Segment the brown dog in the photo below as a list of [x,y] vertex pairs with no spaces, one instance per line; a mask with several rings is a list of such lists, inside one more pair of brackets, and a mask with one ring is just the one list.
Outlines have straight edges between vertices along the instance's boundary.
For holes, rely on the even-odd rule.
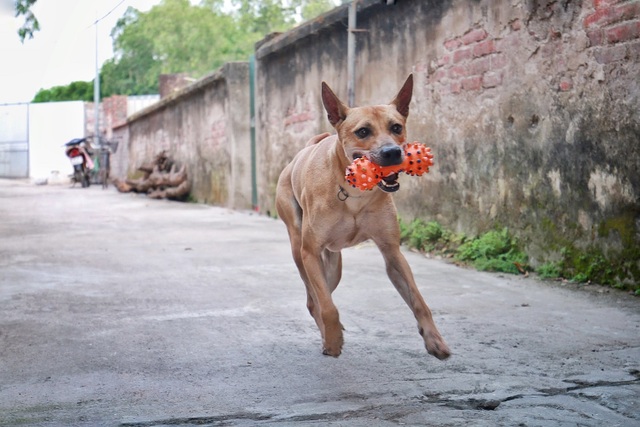
[[277,212],[286,224],[292,247],[293,257],[307,291],[307,307],[322,333],[324,354],[336,357],[340,355],[343,344],[343,334],[338,312],[330,296],[341,280],[342,269],[341,250],[370,239],[376,244],[384,257],[388,276],[416,317],[420,334],[424,340],[427,351],[439,359],[445,359],[450,355],[450,351],[436,328],[429,308],[419,292],[409,265],[400,250],[400,234],[395,206],[390,193],[398,190],[397,174],[386,178],[371,192],[348,188],[345,178],[345,170],[355,158],[366,156],[379,165],[386,166],[401,164],[404,159],[403,145],[406,141],[405,125],[412,95],[413,79],[411,74],[394,100],[388,105],[349,108],[339,100],[326,83],[322,82],[322,100],[330,121],[338,135],[331,136],[327,133],[314,137],[283,170],[278,181],[276,200]]

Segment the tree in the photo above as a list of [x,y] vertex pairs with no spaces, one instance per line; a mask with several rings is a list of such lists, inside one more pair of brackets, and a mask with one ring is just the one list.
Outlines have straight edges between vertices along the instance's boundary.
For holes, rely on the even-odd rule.
[[144,14],[130,7],[111,32],[114,43],[114,58],[103,64],[102,73],[105,93],[137,94],[157,91],[158,74],[186,72],[195,77],[199,77],[229,61],[247,57],[252,47],[253,41],[245,36],[237,26],[232,16],[218,12],[212,8],[194,6],[187,0],[165,0]]
[[24,23],[18,30],[18,34],[20,39],[22,43],[26,37],[33,38],[33,33],[40,29],[39,23],[37,19],[30,9],[35,4],[37,0],[16,0],[15,5],[16,17],[22,16],[26,17]]
[[49,89],[41,89],[35,96],[32,102],[36,103],[45,102],[70,101],[76,100],[89,101],[93,100],[93,82],[76,81],[66,86],[56,86]]
[[[101,98],[115,94],[134,95],[158,93],[158,75],[185,72],[196,79],[218,68],[227,61],[246,60],[254,51],[255,43],[268,34],[275,31],[285,31],[300,21],[300,17],[311,18],[335,6],[333,0],[290,0],[286,1],[266,0],[203,0],[200,5],[192,5],[189,0],[163,0],[144,14],[130,6],[111,31],[115,56],[101,66],[100,79]],[[54,88],[37,95],[38,102],[53,100],[73,92]],[[28,8],[38,0],[22,0]]]

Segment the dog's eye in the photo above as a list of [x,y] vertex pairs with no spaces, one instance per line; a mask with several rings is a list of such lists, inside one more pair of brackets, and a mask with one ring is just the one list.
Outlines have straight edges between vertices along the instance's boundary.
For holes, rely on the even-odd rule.
[[393,124],[391,127],[391,132],[392,132],[399,135],[400,134],[402,133],[403,129],[402,125],[398,124]]
[[355,132],[356,136],[362,139],[363,139],[369,136],[370,135],[370,131],[368,128],[364,127],[362,127]]

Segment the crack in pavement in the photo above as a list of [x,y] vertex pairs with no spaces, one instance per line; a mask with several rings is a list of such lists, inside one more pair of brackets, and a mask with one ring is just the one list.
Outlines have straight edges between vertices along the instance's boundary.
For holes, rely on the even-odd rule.
[[271,419],[271,415],[260,414],[256,413],[237,413],[232,414],[213,416],[193,417],[173,418],[150,421],[120,423],[120,427],[143,427],[166,426],[195,425],[216,425],[218,426],[231,425],[227,423],[234,420],[263,421]]
[[[369,405],[353,410],[293,415],[282,415],[244,412],[232,414],[213,416],[174,418],[151,421],[121,423],[120,427],[189,426],[196,425],[225,426],[234,425],[234,421],[265,422],[284,422],[331,421],[372,417],[392,421],[400,419],[407,415],[406,402],[394,404]],[[466,398],[468,399],[441,398],[440,395],[422,396],[418,399],[420,404],[429,403],[459,410],[477,410],[490,411],[495,410],[503,403],[529,397],[547,397],[565,394],[578,390],[599,387],[613,387],[631,385],[640,383],[640,371],[634,370],[630,372],[636,379],[620,381],[569,381],[575,385],[561,388],[538,389],[539,394],[517,394],[498,399]]]
[[455,409],[466,410],[495,410],[502,403],[528,397],[547,397],[565,394],[578,390],[600,387],[613,387],[629,385],[640,383],[640,370],[632,370],[628,372],[636,378],[631,380],[611,381],[597,381],[593,382],[576,380],[564,381],[575,385],[566,387],[542,389],[537,390],[539,394],[516,394],[500,399],[479,399],[475,398],[461,399],[442,398],[438,395],[421,399],[421,402],[437,404]]

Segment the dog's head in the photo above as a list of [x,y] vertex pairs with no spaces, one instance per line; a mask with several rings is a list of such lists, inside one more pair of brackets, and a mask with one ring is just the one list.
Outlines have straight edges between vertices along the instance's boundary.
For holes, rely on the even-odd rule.
[[[412,97],[413,83],[413,75],[409,76],[393,101],[387,105],[383,105],[349,108],[339,99],[325,82],[322,83],[322,100],[327,113],[328,120],[337,131],[339,140],[349,161],[364,156],[380,166],[389,166],[401,164],[404,160],[404,145],[406,141],[406,122],[409,112],[409,105]],[[397,174],[393,174],[383,179],[378,186],[386,192],[393,192],[398,190]]]

